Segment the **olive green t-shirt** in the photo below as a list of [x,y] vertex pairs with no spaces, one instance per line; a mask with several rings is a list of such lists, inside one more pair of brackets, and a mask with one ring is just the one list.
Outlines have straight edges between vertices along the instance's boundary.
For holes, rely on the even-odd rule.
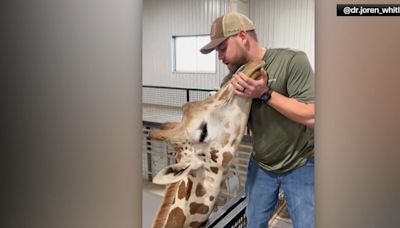
[[[254,99],[252,105],[249,117],[249,126],[253,135],[253,152],[252,154],[259,166],[267,170],[279,173],[288,171],[305,164],[309,158],[314,157],[314,130],[301,124],[295,122],[284,116],[264,102],[259,99]],[[290,49],[268,49],[263,59],[266,63],[265,68],[268,74],[268,86],[277,92],[287,97],[292,98],[304,103],[314,103],[314,73],[304,52]],[[222,86],[233,76],[230,74],[222,80]]]

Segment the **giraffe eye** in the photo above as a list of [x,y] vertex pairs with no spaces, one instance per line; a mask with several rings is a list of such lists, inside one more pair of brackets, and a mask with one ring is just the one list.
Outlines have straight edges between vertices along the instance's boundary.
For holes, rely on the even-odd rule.
[[207,124],[206,122],[202,122],[202,123],[199,128],[201,131],[199,142],[201,143],[204,142],[204,141],[208,134],[207,128]]

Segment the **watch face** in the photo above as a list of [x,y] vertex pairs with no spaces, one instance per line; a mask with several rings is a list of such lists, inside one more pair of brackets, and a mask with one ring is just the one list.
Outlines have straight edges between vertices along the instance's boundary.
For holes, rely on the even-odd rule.
[[265,102],[267,102],[271,97],[272,96],[268,93],[265,93],[259,98]]

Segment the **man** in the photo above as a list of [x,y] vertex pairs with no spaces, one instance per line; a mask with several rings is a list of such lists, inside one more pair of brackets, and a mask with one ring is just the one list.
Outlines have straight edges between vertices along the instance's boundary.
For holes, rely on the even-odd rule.
[[[287,49],[267,49],[261,46],[258,42],[253,22],[244,15],[237,13],[229,13],[218,18],[213,22],[210,35],[212,40],[200,50],[204,55],[216,49],[219,58],[228,68],[230,72],[223,80],[222,85],[229,81],[235,89],[236,95],[254,99],[249,118],[249,126],[253,134],[253,152],[249,161],[246,185],[247,210],[248,228],[266,227],[278,199],[278,189],[282,187],[294,228],[314,228],[314,125],[315,121],[314,92],[314,73],[304,52]],[[262,69],[260,79],[254,80],[247,77],[242,73],[234,73],[239,67],[249,61],[263,59],[266,63],[265,69]]]

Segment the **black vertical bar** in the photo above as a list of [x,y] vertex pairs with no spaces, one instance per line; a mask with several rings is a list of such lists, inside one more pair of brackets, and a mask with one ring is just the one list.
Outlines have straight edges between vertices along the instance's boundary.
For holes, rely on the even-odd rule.
[[[148,175],[148,179],[151,183],[153,175],[152,174],[152,154],[148,152],[147,155],[147,167]],[[151,145],[151,140],[148,135],[146,138],[147,141],[146,142],[147,148],[146,146],[147,151],[151,151],[152,150]],[[146,128],[149,132],[151,128],[150,127],[146,127]]]

